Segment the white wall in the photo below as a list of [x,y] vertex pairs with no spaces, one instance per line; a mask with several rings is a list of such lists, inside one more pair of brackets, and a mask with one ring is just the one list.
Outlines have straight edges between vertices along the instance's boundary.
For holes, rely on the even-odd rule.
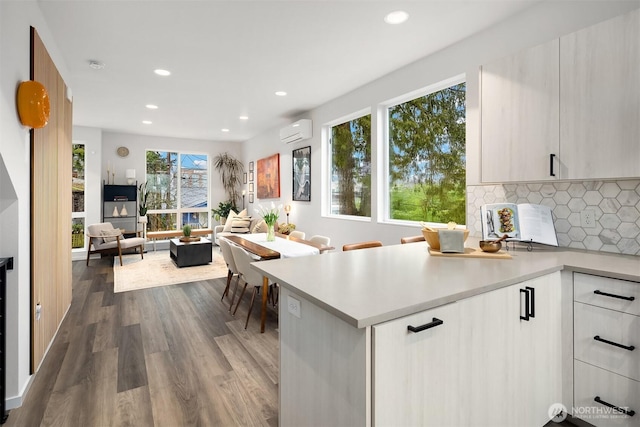
[[[210,207],[217,207],[218,203],[227,199],[218,174],[211,165],[213,159],[218,153],[226,152],[241,159],[242,149],[242,143],[234,142],[218,142],[128,134],[108,132],[102,132],[102,157],[100,167],[98,186],[90,185],[92,190],[100,196],[102,183],[106,180],[106,170],[108,164],[112,172],[115,168],[115,184],[126,184],[125,169],[135,169],[137,182],[141,183],[145,180],[146,156],[146,150],[187,152],[197,154],[208,154],[211,170],[210,197]],[[119,157],[116,151],[119,146],[126,146],[129,150],[129,155],[125,158]],[[160,249],[164,248],[163,243],[159,243],[156,248]],[[215,224],[210,223],[211,227]]]
[[[367,240],[380,240],[385,244],[398,244],[401,237],[419,234],[419,227],[385,224],[382,213],[376,211],[377,194],[372,194],[372,221],[358,221],[321,216],[321,199],[325,196],[322,189],[323,173],[327,166],[321,163],[324,157],[321,133],[324,124],[369,107],[372,112],[372,130],[377,122],[379,104],[407,93],[415,91],[456,75],[467,74],[467,185],[479,183],[480,171],[478,101],[478,69],[481,64],[531,46],[541,43],[639,7],[640,1],[573,1],[543,2],[514,17],[505,23],[491,28],[459,43],[409,65],[291,120],[310,117],[313,121],[313,139],[285,146],[279,142],[278,129],[273,129],[252,139],[245,144],[243,155],[245,163],[279,152],[281,157],[281,197],[275,203],[290,203],[292,187],[291,180],[291,153],[293,149],[312,145],[312,175],[311,202],[292,202],[291,221],[308,236],[314,234],[329,235],[332,239],[332,245],[339,249],[345,243]],[[381,138],[372,131],[372,158],[373,170],[372,189],[385,184],[378,180],[376,174],[381,168]]]
[[[30,274],[30,146],[28,129],[20,124],[16,109],[16,90],[21,81],[29,80],[30,58],[30,26],[35,27],[65,82],[70,86],[69,74],[35,1],[1,1],[0,8],[0,152],[6,171],[0,174],[3,204],[5,200],[6,190],[13,187],[14,199],[7,203],[8,207],[0,212],[0,257],[14,257],[14,270],[8,273],[7,306],[7,378],[6,387],[8,408],[19,406],[30,377]],[[4,182],[8,176],[11,183]]]

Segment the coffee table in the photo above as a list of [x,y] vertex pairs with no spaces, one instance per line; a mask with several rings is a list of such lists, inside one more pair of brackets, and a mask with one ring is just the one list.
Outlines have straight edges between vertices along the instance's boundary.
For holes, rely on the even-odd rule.
[[178,239],[170,239],[170,256],[178,267],[184,267],[208,264],[208,263],[212,262],[212,244],[210,240],[202,238],[198,241],[190,242],[182,242]]

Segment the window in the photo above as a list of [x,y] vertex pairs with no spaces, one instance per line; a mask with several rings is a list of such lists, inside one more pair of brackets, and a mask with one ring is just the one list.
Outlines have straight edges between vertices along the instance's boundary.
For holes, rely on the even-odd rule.
[[371,217],[371,115],[369,114],[331,127],[329,145],[330,149],[330,213],[334,215],[347,215],[365,217]]
[[388,211],[389,219],[441,223],[452,221],[461,224],[465,223],[465,203],[466,185],[465,162],[465,105],[466,85],[459,78],[454,85],[448,82],[423,96],[388,107]]
[[85,221],[85,204],[84,200],[85,192],[85,148],[84,144],[72,144],[72,218],[71,229],[72,249],[84,249]]
[[209,186],[209,167],[207,155],[172,152],[146,151],[146,174],[148,194],[148,223],[147,227],[148,231],[176,230],[187,224],[195,228],[207,228],[209,223],[209,206],[208,202]]

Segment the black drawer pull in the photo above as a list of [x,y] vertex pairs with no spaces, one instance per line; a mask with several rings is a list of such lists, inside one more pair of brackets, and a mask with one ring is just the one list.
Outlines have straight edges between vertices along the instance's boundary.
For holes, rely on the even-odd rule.
[[601,337],[597,335],[593,337],[595,338],[593,339],[610,345],[611,345],[631,351],[635,350],[635,346],[631,345],[632,346],[625,346],[625,345],[614,342],[605,339],[599,338]]
[[623,413],[631,417],[635,415],[635,411],[621,408],[609,403],[602,400],[601,400],[599,396],[596,396],[593,400],[603,405],[613,409],[621,413]]
[[[520,294],[524,293],[525,297],[525,308],[524,310],[525,314],[524,316],[520,315],[520,319],[522,320],[529,321],[530,313],[530,294],[528,290],[524,289],[520,289]],[[522,313],[522,308],[521,311]]]
[[434,317],[432,320],[432,322],[416,327],[409,325],[407,329],[412,332],[415,333],[431,328],[441,325],[444,323],[443,321]]
[[530,304],[530,311],[529,315],[531,318],[535,318],[535,289],[532,287],[528,287],[527,285],[526,289],[530,292],[531,297]]
[[602,292],[598,290],[595,290],[594,293],[595,294],[609,297],[621,299],[630,301],[634,301],[635,299],[635,297],[633,296],[627,297],[613,294]]
[[550,156],[549,161],[550,159],[550,176],[556,176],[554,172],[554,159],[556,155],[552,153],[548,156]]

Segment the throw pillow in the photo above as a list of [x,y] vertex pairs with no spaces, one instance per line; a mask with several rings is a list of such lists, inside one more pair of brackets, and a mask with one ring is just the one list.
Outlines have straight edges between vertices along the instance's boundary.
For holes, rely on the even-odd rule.
[[237,213],[232,210],[230,212],[225,223],[224,227],[223,232],[231,232],[232,225],[233,221],[234,218],[238,216],[243,217],[247,216],[247,212],[246,209],[238,213]]
[[232,224],[231,232],[234,233],[249,233],[250,229],[249,227],[251,222],[251,217],[240,217],[238,216],[233,219]]
[[120,230],[116,230],[115,229],[111,230],[101,230],[101,236],[102,236],[105,243],[113,242],[117,240],[117,236],[121,235],[120,234]]
[[261,220],[255,225],[251,231],[251,233],[265,233],[269,230],[268,229],[266,222],[263,220]]

